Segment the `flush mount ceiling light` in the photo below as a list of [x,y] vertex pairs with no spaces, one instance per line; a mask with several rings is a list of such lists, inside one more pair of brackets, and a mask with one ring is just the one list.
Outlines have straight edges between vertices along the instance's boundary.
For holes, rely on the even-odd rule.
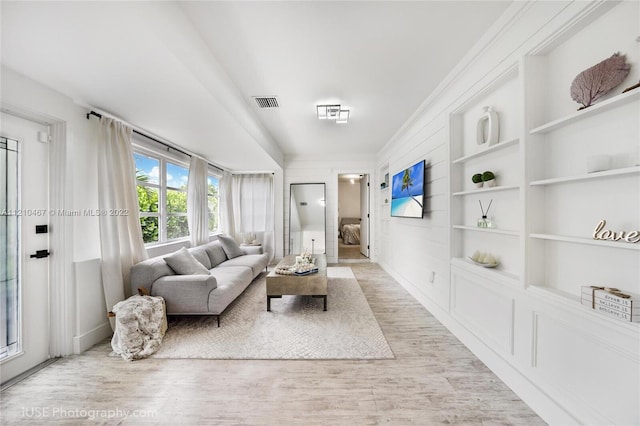
[[341,108],[341,105],[337,104],[333,104],[331,105],[317,105],[317,115],[318,119],[323,120],[333,120],[337,123],[343,124],[348,122],[350,110]]
[[350,110],[346,109],[342,110],[343,109],[339,110],[338,116],[336,119],[336,123],[338,123],[342,124],[347,123],[349,118]]

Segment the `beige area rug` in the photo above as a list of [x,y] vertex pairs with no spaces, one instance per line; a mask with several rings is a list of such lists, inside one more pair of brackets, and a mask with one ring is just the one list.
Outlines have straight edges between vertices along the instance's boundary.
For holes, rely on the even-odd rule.
[[271,312],[266,311],[265,274],[256,279],[236,301],[222,315],[220,328],[216,326],[215,318],[206,316],[169,317],[169,328],[158,351],[151,357],[158,358],[243,359],[390,359],[394,356],[350,268],[346,267],[329,267],[327,271],[328,277],[328,311],[323,311],[323,299],[299,296],[285,296],[271,301]]

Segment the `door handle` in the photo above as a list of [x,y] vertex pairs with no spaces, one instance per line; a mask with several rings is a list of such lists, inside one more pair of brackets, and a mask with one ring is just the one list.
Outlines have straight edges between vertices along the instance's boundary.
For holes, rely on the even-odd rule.
[[38,258],[36,259],[44,258],[48,257],[51,253],[47,250],[37,250],[35,254],[31,254],[30,257],[31,258]]

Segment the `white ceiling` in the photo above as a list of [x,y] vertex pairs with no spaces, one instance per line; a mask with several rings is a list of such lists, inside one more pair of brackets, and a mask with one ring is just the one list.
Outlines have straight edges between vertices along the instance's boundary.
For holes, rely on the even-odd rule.
[[[395,133],[510,3],[502,1],[435,2],[320,1],[292,2],[1,2],[2,64],[67,95],[79,102],[109,112],[150,132],[182,146],[232,170],[268,170],[283,164],[283,156],[313,155],[327,158],[374,155]],[[351,108],[351,120],[346,126],[316,119],[315,104],[336,102]],[[278,95],[282,107],[274,110],[258,109],[250,98],[255,95]]]

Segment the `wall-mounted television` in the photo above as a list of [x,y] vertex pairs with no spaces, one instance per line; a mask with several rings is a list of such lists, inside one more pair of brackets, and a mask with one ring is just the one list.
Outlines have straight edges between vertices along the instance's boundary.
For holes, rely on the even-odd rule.
[[410,167],[394,175],[392,181],[391,217],[400,217],[423,218],[423,208],[425,195],[424,190],[424,183],[425,161],[423,160]]

